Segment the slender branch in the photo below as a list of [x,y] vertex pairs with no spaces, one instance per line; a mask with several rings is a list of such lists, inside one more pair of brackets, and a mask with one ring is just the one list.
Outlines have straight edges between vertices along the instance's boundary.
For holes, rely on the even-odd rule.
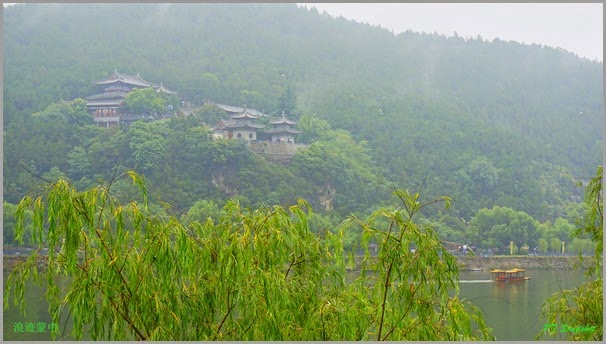
[[326,341],[326,332],[324,319],[323,306],[322,304],[320,307],[320,311],[322,327],[322,340],[325,341]]
[[228,294],[228,309],[226,313],[222,319],[217,330],[217,333],[218,335],[227,318],[231,312],[233,310],[234,306],[230,300],[231,290]]
[[384,317],[386,305],[387,293],[390,284],[389,283],[391,272],[393,266],[393,262],[392,260],[388,269],[386,278],[384,286],[385,287],[383,297],[381,316],[380,321],[377,339],[380,340],[381,338],[381,334],[384,322]]
[[431,201],[429,201],[423,204],[421,204],[420,209],[426,206],[436,203],[444,201],[444,199],[436,198],[438,199],[435,199]]
[[[123,312],[121,312],[119,307],[115,304],[113,299],[109,298],[108,299],[114,308],[120,315],[129,325],[135,332],[139,338],[139,340],[145,340],[147,339],[133,323]],[[103,294],[104,294],[102,289],[100,289]]]
[[426,173],[424,177],[423,181],[418,192],[420,195],[422,192],[422,191],[424,188],[426,184],[426,181],[428,177],[427,170]]
[[[110,260],[110,262],[114,260],[115,258],[112,254],[104,239],[103,239],[99,230],[95,227],[94,229],[95,233],[101,242]],[[116,264],[112,264],[112,269],[117,273],[129,294],[130,295],[132,295],[132,293],[128,287],[128,284],[125,278],[122,274],[117,268]]]
[[288,275],[291,269],[296,262],[296,261],[298,257],[290,263],[288,268],[285,274],[285,280],[287,280]]
[[[79,213],[84,216],[90,227],[92,227],[96,235],[100,241],[104,248],[111,262],[115,259],[105,240],[103,239],[99,230],[95,225],[92,219],[89,217],[87,212],[85,211],[82,203],[80,203],[81,209],[76,208],[72,202],[72,205],[76,210]],[[116,265],[112,263],[112,268],[118,275],[122,281],[123,284],[129,294],[129,297],[133,295],[131,291],[128,287],[128,284],[125,278],[122,274],[122,272],[118,270]],[[105,204],[105,197],[104,200],[104,204],[102,208],[97,222],[101,221],[100,217],[103,211]],[[111,182],[107,189],[109,192],[109,187],[111,186]],[[114,173],[114,177],[112,177],[112,182],[115,175],[116,170]],[[82,202],[82,200],[79,201]]]
[[[115,180],[116,175],[117,173],[118,165],[116,165],[116,168],[115,168],[109,183],[105,189],[106,189],[109,198],[109,193],[112,185]],[[103,198],[102,202],[101,211],[99,212],[99,216],[97,220],[97,222],[100,222],[101,220],[102,215],[105,209],[105,207],[107,200],[106,198]]]
[[[598,192],[596,199],[597,206],[598,212],[597,212],[599,217],[601,218],[600,222],[603,223],[603,208],[601,204],[602,196],[602,192]],[[601,188],[601,180],[600,182],[600,190]]]
[[[139,340],[146,340],[146,336],[144,336],[127,315],[122,312],[120,308],[115,303],[113,298],[107,297],[108,301],[110,302],[114,309],[128,324],[135,332],[139,338]],[[101,286],[99,282],[93,280],[93,285],[95,285],[100,292],[106,297],[105,289]],[[81,265],[76,263],[76,266],[86,274],[88,275],[88,270],[84,269]],[[120,294],[123,295],[125,294]]]
[[318,259],[304,259],[299,261],[298,259],[302,257],[302,255],[298,256],[300,257],[296,257],[294,261],[290,263],[288,268],[285,274],[285,280],[286,280],[289,273],[294,266],[302,264],[308,262],[312,262]]
[[68,313],[67,311],[67,316],[63,326],[63,331],[61,332],[65,333],[66,331],[67,324],[72,315],[72,312],[69,308],[67,309]]
[[19,164],[25,171],[29,173],[33,176],[50,184],[54,184],[53,182],[31,171],[20,162]]
[[[414,290],[411,296],[411,301],[408,306],[406,310],[402,316],[398,321],[399,324],[406,316],[412,307],[412,306],[414,302],[414,297],[417,291],[421,285],[421,283],[420,282]],[[395,324],[390,331],[384,336],[382,340],[385,341],[389,336],[395,330],[396,326]]]
[[408,214],[410,214],[410,209],[409,211],[408,205],[406,201],[402,196],[400,192],[399,192],[395,186],[394,184],[391,188],[393,189],[394,193],[400,200],[404,206],[407,213]]
[[[408,331],[403,334],[403,338],[407,336],[410,331],[416,327],[414,326],[409,326],[409,327]],[[427,318],[422,321],[425,322],[430,319],[431,316],[427,317]]]

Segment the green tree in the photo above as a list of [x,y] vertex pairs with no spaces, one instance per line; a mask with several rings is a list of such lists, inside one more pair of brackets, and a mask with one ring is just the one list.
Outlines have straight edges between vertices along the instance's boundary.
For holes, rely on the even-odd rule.
[[[187,227],[173,217],[153,215],[147,210],[145,184],[138,175],[128,172],[142,193],[143,203],[132,202],[122,205],[113,196],[109,186],[99,186],[79,193],[63,179],[52,185],[41,197],[23,199],[17,210],[16,239],[23,240],[23,212],[31,208],[33,212],[32,238],[37,249],[9,275],[5,289],[4,308],[14,303],[25,313],[24,287],[28,281],[45,282],[52,321],[57,322],[62,311],[69,311],[73,319],[72,335],[79,340],[86,325],[92,339],[121,340],[393,340],[458,340],[493,339],[478,308],[458,298],[457,264],[431,229],[417,227],[411,218],[422,206],[417,195],[396,192],[406,210],[378,211],[365,222],[352,216],[337,232],[326,231],[322,239],[309,230],[308,222],[312,209],[303,201],[287,208],[276,206],[270,208],[244,209],[235,201],[228,202],[224,208],[226,214],[215,223],[194,221]],[[347,282],[342,236],[349,226],[358,226],[365,232],[361,247],[368,251],[367,243],[374,237],[379,243],[379,259],[374,263],[368,254],[363,258],[361,275],[353,282]],[[48,255],[44,269],[37,268],[44,233],[48,238]],[[59,288],[57,280],[60,275],[70,277],[64,289]],[[414,253],[409,248],[414,244],[417,249]]]
[[279,115],[283,113],[288,117],[292,117],[299,118],[296,111],[297,101],[296,96],[292,89],[293,88],[289,85],[282,93],[278,99],[276,115]]
[[[15,228],[17,224],[16,214],[18,206],[5,201],[3,204],[3,245],[14,245],[18,243],[15,239]],[[31,245],[31,225],[32,227],[31,218],[32,213],[30,210],[26,210],[24,214],[24,220],[25,226],[29,228],[23,238],[23,244],[27,246]]]
[[595,248],[595,244],[592,240],[586,239],[574,238],[570,244],[569,249],[570,252],[577,253],[580,255],[584,255],[586,253],[594,252]]
[[535,247],[540,234],[538,231],[539,223],[530,216],[524,212],[514,210],[510,208],[496,206],[490,209],[481,209],[470,221],[470,231],[474,239],[482,241],[486,245],[491,238],[498,248],[508,247],[512,240],[519,248],[525,244],[531,247]]
[[68,153],[67,157],[67,161],[69,168],[68,172],[72,178],[72,179],[77,180],[86,175],[89,175],[91,171],[90,170],[91,164],[89,160],[88,155],[85,149],[80,146],[76,146]]
[[201,200],[194,203],[190,209],[181,218],[181,222],[185,225],[189,225],[195,221],[201,223],[203,223],[210,219],[211,221],[216,222],[224,213],[215,202],[206,200]]
[[300,142],[308,144],[322,138],[327,138],[331,129],[330,124],[325,120],[320,119],[307,114],[303,114],[300,119],[298,123],[298,128],[302,131],[300,139]]
[[538,251],[542,253],[544,253],[548,252],[549,248],[549,243],[546,239],[542,238],[539,238],[537,242]]
[[356,142],[348,131],[342,130],[330,130],[325,133],[326,139],[315,142],[305,149],[299,150],[293,158],[291,165],[296,174],[312,183],[316,190],[309,190],[306,195],[320,200],[317,204],[322,204],[326,210],[336,209],[346,213],[366,209],[375,205],[386,195],[385,188],[379,185],[376,170],[377,168],[373,162],[366,142]]
[[205,103],[204,105],[197,109],[191,114],[197,119],[198,119],[200,124],[204,123],[210,126],[215,126],[219,121],[227,119],[228,117],[226,112],[214,104],[210,103]]
[[562,244],[562,240],[556,237],[552,237],[549,241],[549,247],[551,252],[560,253],[561,253]]
[[563,218],[557,218],[554,222],[552,232],[555,236],[561,240],[565,241],[569,241],[574,230],[576,227],[567,220]]
[[162,114],[166,112],[166,102],[153,88],[149,87],[148,88],[136,89],[128,93],[125,99],[126,106],[128,111],[135,114],[144,114],[151,115]]
[[146,123],[141,121],[137,121],[130,126],[128,133],[130,140],[129,146],[132,152],[132,156],[136,164],[137,168],[144,172],[147,172],[158,166],[160,162],[163,159],[166,152],[164,137],[155,130],[154,124]]
[[93,117],[88,111],[86,104],[86,100],[81,98],[77,98],[69,103],[69,109],[68,113],[69,119],[73,124],[78,125],[94,125]]
[[42,176],[43,180],[54,183],[61,179],[65,179],[68,177],[57,167],[53,167],[49,170],[51,171],[45,172]]
[[[587,211],[583,222],[583,226],[575,230],[572,234],[575,238],[586,235],[597,245],[594,253],[592,266],[587,272],[587,276],[591,280],[572,290],[564,290],[551,295],[543,304],[542,316],[551,324],[564,324],[569,328],[584,330],[566,332],[566,338],[570,340],[591,341],[603,341],[603,287],[602,266],[603,244],[603,167],[599,166],[595,176],[587,185],[585,193],[585,202],[587,206]],[[550,338],[558,334],[551,326],[545,328],[537,335],[537,339],[544,338]]]
[[[351,230],[351,226],[359,226],[362,231],[361,248],[366,252],[360,266],[362,276],[353,282],[371,295],[368,303],[374,307],[359,310],[374,322],[371,338],[377,340],[447,340],[494,339],[486,326],[478,309],[458,298],[458,272],[456,260],[441,243],[435,231],[428,226],[418,226],[412,218],[424,207],[437,202],[445,202],[448,208],[451,200],[447,197],[442,197],[426,202],[421,202],[419,193],[413,194],[396,189],[394,193],[400,201],[400,207],[392,210],[380,209],[372,213],[367,220],[363,221],[354,216],[344,223],[346,230]],[[370,258],[369,242],[378,242],[378,257],[375,261]],[[448,290],[455,290],[455,295],[450,298]],[[429,268],[423,262],[429,263]]]
[[473,182],[480,186],[480,193],[484,194],[485,193],[492,190],[499,184],[500,180],[500,170],[494,166],[490,160],[486,157],[482,156],[473,160],[468,167],[467,172]]

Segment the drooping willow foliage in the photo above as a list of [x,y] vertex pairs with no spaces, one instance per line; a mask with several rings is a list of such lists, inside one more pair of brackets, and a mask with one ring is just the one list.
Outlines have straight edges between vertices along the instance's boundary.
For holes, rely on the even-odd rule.
[[[151,215],[147,209],[146,188],[143,179],[135,173],[128,173],[141,192],[143,201],[120,205],[109,184],[79,192],[64,180],[53,183],[39,198],[23,198],[17,212],[17,239],[24,237],[23,214],[27,208],[34,212],[32,237],[39,248],[10,274],[5,291],[4,308],[16,305],[25,313],[24,286],[31,280],[47,286],[46,296],[53,321],[58,322],[62,312],[68,312],[73,320],[72,337],[80,339],[86,329],[92,339],[117,340],[457,340],[494,339],[480,311],[458,296],[458,272],[455,259],[445,250],[433,229],[421,227],[413,222],[414,213],[429,203],[449,200],[445,197],[422,205],[418,195],[396,190],[401,207],[391,210],[381,210],[364,220],[351,216],[338,228],[315,234],[309,230],[308,221],[313,209],[304,201],[289,207],[278,206],[244,210],[236,201],[229,202],[222,217],[184,226],[176,218]],[[359,258],[343,249],[343,236],[346,230],[363,230],[362,241],[358,246],[366,252]],[[59,276],[70,276],[65,286],[58,287]],[[40,269],[35,262],[40,258],[46,263]],[[358,266],[355,276],[348,272],[352,266]],[[46,246],[48,255],[41,255]],[[377,255],[372,254],[376,245]]]
[[572,290],[565,290],[555,293],[546,300],[543,305],[543,316],[553,326],[546,326],[536,338],[548,338],[563,334],[568,340],[595,341],[603,341],[603,285],[602,266],[603,244],[603,195],[602,191],[603,179],[603,168],[599,165],[595,177],[591,179],[586,188],[585,195],[585,202],[587,206],[587,210],[581,226],[572,234],[575,238],[586,234],[597,246],[593,257],[594,261],[592,268],[587,271],[587,275],[591,280]]

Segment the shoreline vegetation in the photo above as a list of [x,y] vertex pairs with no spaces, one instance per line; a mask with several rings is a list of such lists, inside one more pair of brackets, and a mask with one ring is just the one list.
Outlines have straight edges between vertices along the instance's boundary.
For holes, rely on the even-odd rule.
[[[514,267],[523,268],[527,270],[560,270],[585,269],[593,265],[593,257],[583,257],[582,263],[577,255],[573,256],[518,256],[493,256],[489,257],[477,256],[455,256],[457,260],[459,271],[466,271],[475,270],[488,271],[492,269],[506,269]],[[31,252],[24,248],[21,251],[9,250],[10,254],[3,254],[3,272],[10,273],[19,262],[25,261]],[[349,266],[349,270],[359,270],[359,263],[364,256],[356,256],[356,267]],[[44,260],[38,260],[39,267],[44,266]]]
[[[451,199],[443,196],[425,203],[419,202],[419,195],[395,189],[403,208],[376,210],[365,221],[351,215],[337,231],[318,235],[310,230],[308,221],[313,215],[310,204],[302,200],[287,209],[277,206],[250,211],[235,201],[225,205],[226,212],[216,224],[210,217],[204,224],[195,221],[189,226],[181,224],[178,219],[148,216],[147,189],[142,177],[133,172],[126,173],[138,188],[143,202],[140,207],[135,201],[122,207],[107,185],[78,193],[66,180],[60,180],[35,200],[27,196],[19,205],[16,218],[15,236],[22,246],[25,229],[30,230],[35,246],[49,249],[30,251],[27,259],[15,265],[5,287],[5,310],[12,293],[15,305],[25,314],[24,289],[29,280],[39,281],[40,264],[48,280],[46,296],[53,321],[59,321],[62,309],[69,308],[74,320],[73,336],[82,339],[84,327],[91,325],[91,339],[123,340],[134,336],[140,340],[191,339],[217,340],[246,339],[282,340],[287,339],[358,340],[374,338],[378,340],[457,340],[495,340],[491,329],[486,323],[481,309],[466,299],[459,298],[459,268],[474,269],[472,263],[481,264],[481,269],[550,267],[582,269],[582,263],[592,263],[585,277],[597,276],[574,290],[564,290],[548,298],[542,306],[542,316],[551,322],[596,327],[602,323],[602,282],[600,271],[602,246],[601,169],[587,186],[586,202],[589,209],[580,229],[571,234],[574,239],[587,234],[597,246],[593,257],[571,256],[460,256],[445,247],[432,227],[420,227],[411,219],[424,207],[441,201],[449,208]],[[343,246],[344,233],[362,230],[362,258]],[[65,296],[60,296],[58,275],[73,276]],[[602,339],[601,329],[595,333],[570,333],[575,340]],[[24,208],[32,208],[32,227],[24,227]],[[121,317],[121,331],[106,331],[117,316]],[[353,282],[347,282],[346,275],[359,268],[360,272]],[[48,223],[47,246],[42,235]],[[543,330],[536,338],[554,335]],[[170,311],[173,317],[157,317]]]

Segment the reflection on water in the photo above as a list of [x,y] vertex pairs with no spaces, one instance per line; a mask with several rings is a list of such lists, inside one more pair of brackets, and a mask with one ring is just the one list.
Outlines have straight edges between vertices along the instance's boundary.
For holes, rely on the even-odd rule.
[[[542,304],[547,297],[562,289],[572,289],[580,285],[584,280],[583,272],[574,271],[537,270],[526,272],[532,278],[527,281],[511,283],[492,283],[490,272],[473,272],[465,271],[460,273],[460,296],[476,304],[484,313],[487,324],[492,328],[497,340],[534,340],[536,336],[544,326],[544,321],[540,318]],[[31,284],[26,289],[26,299],[29,303],[26,316],[19,314],[18,308],[11,303],[10,311],[4,311],[3,340],[50,340],[50,333],[33,331],[27,332],[15,332],[15,323],[51,323],[48,306],[44,299],[44,288]],[[63,334],[57,337],[58,340],[74,340],[68,335],[71,330],[66,314],[58,325]],[[4,273],[5,284],[9,274]],[[89,339],[85,330],[83,339]]]
[[[64,334],[71,332],[71,323],[65,313],[60,322],[56,324],[51,322],[51,317],[48,311],[48,304],[44,298],[45,287],[37,285],[30,281],[26,286],[25,294],[26,306],[26,315],[20,314],[19,309],[14,303],[11,294],[10,305],[10,310],[3,310],[3,340],[46,341],[51,341],[51,336],[50,332],[55,326],[62,334],[56,335],[56,340],[73,340],[71,337]],[[9,274],[4,272],[4,286],[6,284]]]

